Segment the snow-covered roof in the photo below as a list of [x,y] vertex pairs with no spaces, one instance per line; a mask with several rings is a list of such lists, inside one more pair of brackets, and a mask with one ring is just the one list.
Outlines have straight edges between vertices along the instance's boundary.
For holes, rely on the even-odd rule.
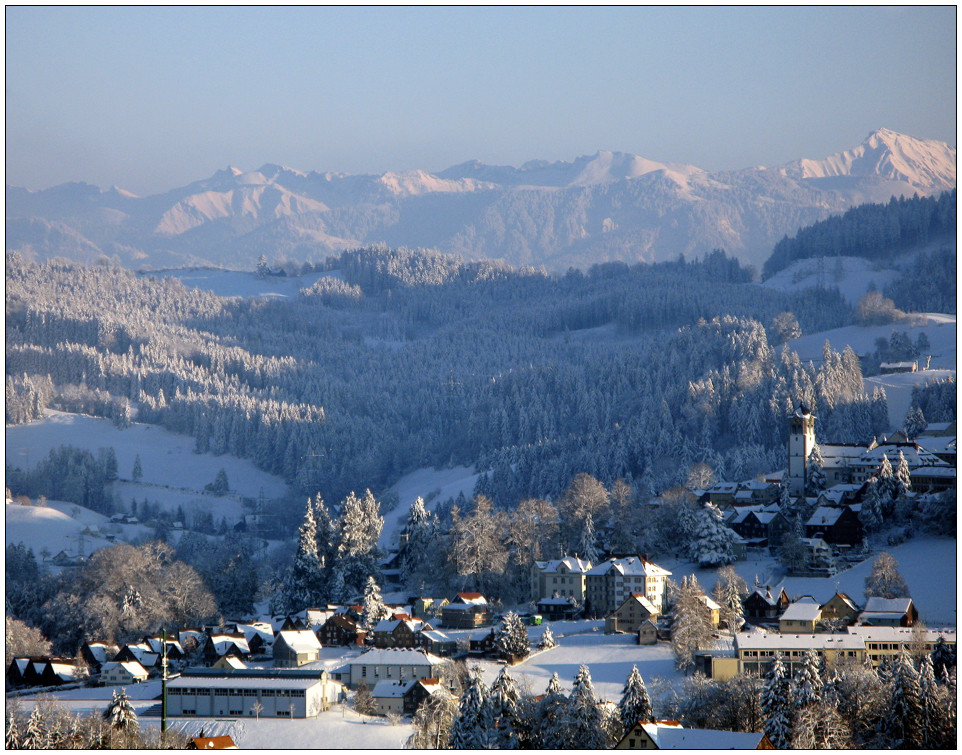
[[[464,605],[487,605],[487,601],[481,593],[473,592],[463,592],[457,594],[457,599]],[[458,604],[453,603],[445,607],[446,608],[454,607]]]
[[450,642],[454,640],[443,632],[435,630],[427,630],[420,632],[421,636],[433,642]]
[[575,557],[568,557],[560,559],[536,562],[537,568],[543,572],[558,572],[562,565],[568,572],[575,573],[585,573],[592,568],[592,562]]
[[236,624],[238,632],[242,632],[249,644],[255,637],[259,636],[267,647],[272,645],[275,639],[275,633],[270,623],[266,622],[255,622],[251,624]]
[[141,664],[136,661],[121,661],[123,662],[112,661],[104,664],[101,669],[101,674],[106,673],[119,667],[123,669],[134,678],[147,678],[149,675],[147,671]]
[[98,642],[96,643],[88,643],[87,646],[90,653],[97,662],[102,664],[102,663],[106,662],[109,650],[106,644]]
[[588,576],[600,576],[615,570],[624,575],[641,576],[670,576],[671,572],[651,562],[638,557],[626,557],[624,558],[611,558],[597,565],[588,572]]
[[947,642],[955,643],[957,634],[956,629],[921,629],[905,627],[876,627],[857,625],[848,627],[847,630],[850,636],[856,637],[865,642],[900,642],[907,643],[912,641],[920,630],[926,642],[935,642],[940,634]]
[[241,659],[235,656],[229,655],[223,658],[222,661],[225,664],[235,669],[245,669],[249,667],[245,664]]
[[418,682],[415,680],[402,681],[382,680],[376,683],[371,693],[373,698],[402,698]]
[[894,598],[868,597],[864,609],[864,613],[877,612],[892,612],[902,614],[908,612],[912,604],[911,598]]
[[242,688],[249,689],[263,688],[268,689],[284,689],[307,690],[321,683],[321,679],[308,677],[250,677],[231,675],[229,676],[179,676],[167,682],[168,688],[181,689],[185,688],[234,689]]
[[385,649],[372,649],[351,660],[348,665],[437,665],[443,662],[443,659],[419,649],[383,648]]
[[764,736],[764,732],[755,733],[735,732],[720,730],[696,729],[686,729],[681,726],[645,723],[641,725],[660,750],[669,749],[706,750],[721,749],[756,749]]
[[780,617],[781,620],[790,621],[817,621],[821,615],[821,610],[820,606],[814,603],[800,603],[796,602],[789,605]]
[[640,593],[633,593],[625,601],[633,600],[640,604],[648,614],[656,614],[660,613],[656,607],[648,600],[644,594]]
[[709,610],[720,610],[720,606],[713,599],[706,595],[699,595],[695,597],[697,597],[700,601],[704,603]]
[[284,630],[278,633],[275,639],[275,648],[278,641],[282,640],[292,651],[301,653],[321,650],[321,645],[316,634],[310,629],[303,630]]
[[733,643],[736,651],[745,649],[782,650],[803,650],[811,648],[827,650],[855,650],[864,648],[864,642],[862,638],[851,634],[784,634],[756,631],[736,634]]
[[249,646],[246,637],[218,635],[211,635],[210,639],[216,652],[222,655],[231,649],[231,645],[236,646],[239,651],[246,653],[250,652]]
[[928,466],[945,467],[949,465],[933,453],[913,444],[884,444],[862,454],[859,460],[859,466],[872,467],[880,466],[884,454],[894,469],[898,462],[899,452],[901,451],[910,469],[922,466]]
[[710,494],[734,494],[738,489],[738,483],[734,482],[720,482],[709,488],[707,492]]
[[819,527],[831,527],[836,523],[844,511],[842,508],[826,507],[823,506],[816,509],[806,523],[808,526]]

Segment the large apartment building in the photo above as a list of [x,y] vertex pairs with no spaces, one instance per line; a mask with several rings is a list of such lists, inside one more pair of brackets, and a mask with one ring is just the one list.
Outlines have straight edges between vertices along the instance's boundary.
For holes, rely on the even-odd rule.
[[640,556],[622,558],[611,558],[599,564],[587,572],[585,579],[585,603],[587,615],[596,616],[607,616],[618,608],[632,594],[641,594],[663,614],[667,607],[666,581],[672,573]]

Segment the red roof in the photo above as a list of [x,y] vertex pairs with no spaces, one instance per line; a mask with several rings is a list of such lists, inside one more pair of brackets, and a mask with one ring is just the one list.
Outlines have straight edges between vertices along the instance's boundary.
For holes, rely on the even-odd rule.
[[199,750],[206,749],[237,749],[236,745],[230,736],[223,736],[195,738],[192,741],[192,746]]
[[465,599],[472,600],[485,597],[481,593],[475,592],[464,592],[458,593],[458,597]]

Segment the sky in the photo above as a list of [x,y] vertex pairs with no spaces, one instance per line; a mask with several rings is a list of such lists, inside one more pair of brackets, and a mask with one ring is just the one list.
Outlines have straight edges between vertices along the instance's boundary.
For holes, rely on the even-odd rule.
[[302,170],[367,173],[420,169],[435,171],[470,160],[518,166],[531,159],[569,160],[601,150],[624,151],[658,161],[688,163],[711,171],[780,164],[802,157],[818,159],[855,146],[878,127],[957,144],[956,7],[675,8],[617,7],[285,7],[6,7],[6,183],[36,190],[73,180],[145,194],[159,193],[206,177],[230,164],[246,171],[274,162]]

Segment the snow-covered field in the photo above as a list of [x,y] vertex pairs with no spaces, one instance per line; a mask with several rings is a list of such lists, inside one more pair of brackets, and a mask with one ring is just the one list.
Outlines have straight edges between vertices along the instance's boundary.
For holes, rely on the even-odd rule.
[[[124,429],[119,429],[109,420],[48,409],[44,419],[26,424],[6,427],[6,463],[25,468],[33,468],[54,448],[64,445],[87,449],[95,454],[99,448],[113,447],[116,454],[120,480],[114,490],[127,508],[132,498],[157,502],[166,510],[174,510],[181,505],[188,514],[192,511],[210,511],[217,521],[223,517],[235,522],[242,513],[240,497],[256,498],[262,494],[269,499],[284,496],[288,489],[282,479],[259,470],[249,461],[229,455],[195,454],[193,438],[172,433],[158,426],[135,423]],[[224,497],[216,497],[202,491],[222,467],[226,471],[231,491]],[[141,459],[143,475],[138,483],[130,480],[136,455]]]
[[384,525],[379,542],[382,548],[397,544],[397,537],[411,506],[419,496],[425,499],[426,508],[431,512],[438,503],[457,496],[461,492],[470,499],[479,474],[469,467],[453,467],[439,470],[428,468],[419,469],[406,475],[391,487],[390,491],[398,496],[398,504],[394,509],[384,514]]
[[182,281],[186,286],[209,291],[220,297],[239,297],[246,298],[263,297],[284,299],[296,297],[300,289],[309,287],[322,277],[340,277],[338,272],[313,273],[295,277],[270,276],[263,278],[257,277],[253,272],[213,269],[178,269],[156,273],[145,273],[154,277],[174,277]]

